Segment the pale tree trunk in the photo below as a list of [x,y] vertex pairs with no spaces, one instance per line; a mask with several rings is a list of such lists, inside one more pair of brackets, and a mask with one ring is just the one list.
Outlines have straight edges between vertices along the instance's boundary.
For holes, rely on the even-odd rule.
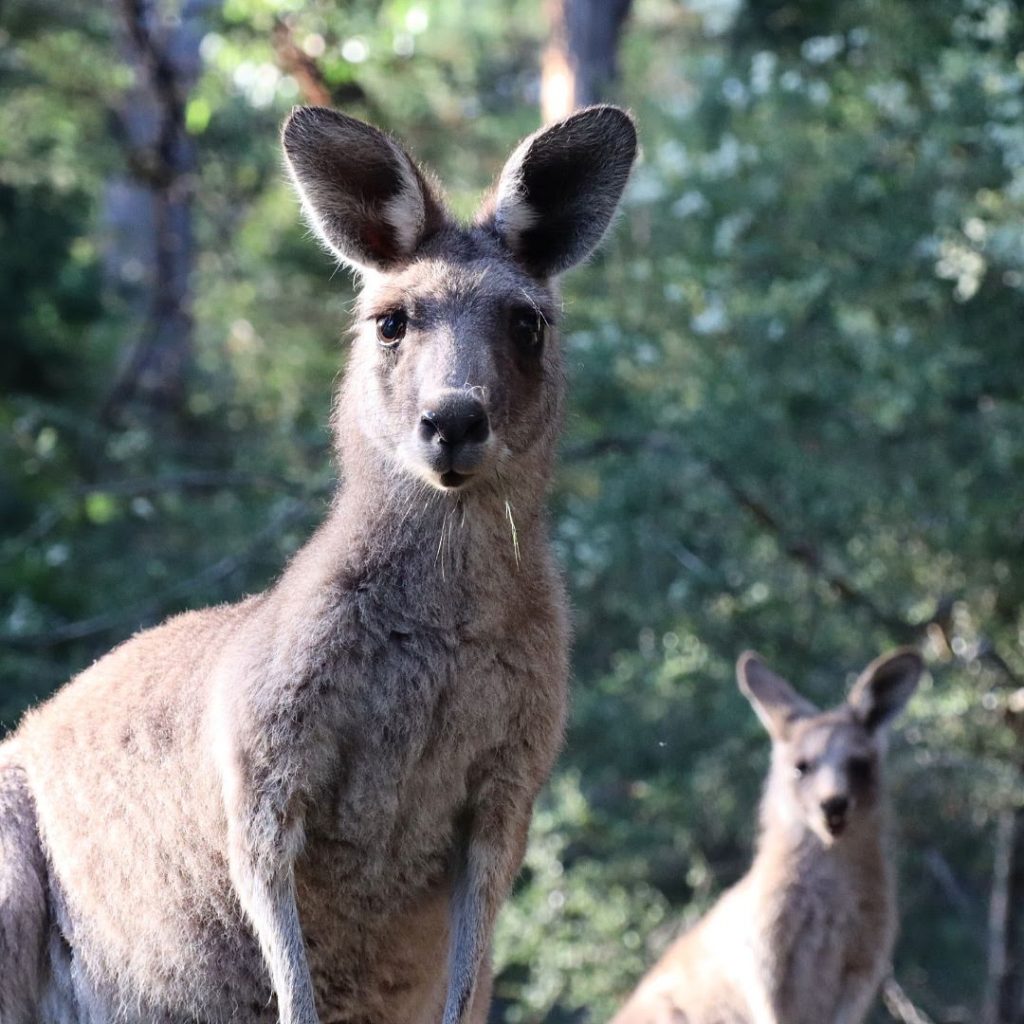
[[122,54],[134,72],[134,81],[115,117],[129,172],[108,184],[106,199],[107,254],[106,269],[119,291],[129,299],[139,321],[136,336],[128,346],[104,410],[104,418],[114,418],[128,403],[136,402],[176,412],[184,403],[192,355],[191,277],[195,255],[192,223],[196,168],[195,144],[186,129],[186,104],[201,71],[200,48],[206,16],[219,0],[181,0],[175,7],[160,0],[119,0]]
[[618,44],[622,28],[631,5],[631,0],[547,0],[546,6],[550,27],[550,38],[542,57],[541,82],[541,114],[545,124],[564,118],[575,109],[595,103],[605,98],[607,87],[616,78]]
[[988,980],[985,1004],[982,1016],[983,1024],[1024,1024],[1024,807],[1003,811],[997,825],[995,859],[989,917]]

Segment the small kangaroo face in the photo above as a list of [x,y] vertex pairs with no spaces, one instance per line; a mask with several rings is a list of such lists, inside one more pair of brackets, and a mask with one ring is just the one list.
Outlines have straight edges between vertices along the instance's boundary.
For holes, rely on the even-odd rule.
[[737,667],[739,684],[773,739],[772,772],[769,784],[770,799],[778,802],[780,811],[790,820],[801,823],[827,846],[872,824],[882,789],[882,772],[886,725],[900,713],[914,691],[924,666],[915,651],[900,650],[873,661],[860,675],[846,702],[831,711],[821,712],[753,654],[742,655]]
[[806,826],[827,845],[871,815],[875,808],[880,790],[882,758],[877,740],[847,708],[794,722],[786,739],[775,741],[772,755],[787,784],[793,805]]
[[466,489],[485,482],[514,478],[520,457],[536,449],[552,447],[559,428],[564,395],[564,375],[556,330],[556,302],[548,286],[530,278],[491,238],[462,231],[457,248],[449,238],[439,249],[462,248],[465,259],[426,255],[398,274],[368,279],[359,303],[356,349],[360,432],[395,463],[433,486],[447,490]]

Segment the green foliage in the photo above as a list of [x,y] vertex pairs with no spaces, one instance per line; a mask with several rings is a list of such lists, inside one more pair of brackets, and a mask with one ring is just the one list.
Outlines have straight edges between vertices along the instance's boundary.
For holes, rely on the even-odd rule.
[[[1024,673],[1024,359],[1020,358],[1024,300],[1024,21],[1017,6],[995,0],[801,2],[673,4],[639,3],[626,32],[620,97],[638,112],[645,155],[605,254],[566,282],[564,330],[574,395],[556,500],[556,541],[574,592],[577,626],[575,704],[563,761],[539,808],[525,874],[501,925],[497,950],[498,1015],[507,1022],[603,1020],[682,922],[700,913],[748,864],[768,743],[731,680],[735,655],[752,645],[820,703],[836,702],[859,666],[892,643],[922,642],[932,669],[891,754],[905,912],[896,968],[906,988],[938,1022],[976,1018],[985,971],[984,934],[996,815],[1024,800],[1010,695]],[[234,598],[267,583],[321,515],[332,482],[325,424],[352,289],[306,235],[282,177],[275,133],[299,86],[275,67],[271,33],[282,16],[341,102],[395,131],[450,184],[454,208],[467,215],[511,144],[534,125],[537,52],[544,34],[537,3],[432,4],[227,0],[203,45],[205,71],[186,109],[199,150],[194,365],[185,418],[170,426],[138,410],[113,427],[98,418],[122,349],[140,328],[137,313],[104,280],[103,184],[124,170],[109,116],[127,80],[112,22],[86,5],[13,5],[0,46],[6,97],[0,108],[0,521],[0,720],[7,722],[117,640],[178,608]]]

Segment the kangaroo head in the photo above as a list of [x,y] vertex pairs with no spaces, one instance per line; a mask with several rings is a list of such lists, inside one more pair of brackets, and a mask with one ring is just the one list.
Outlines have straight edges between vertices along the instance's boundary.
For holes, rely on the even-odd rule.
[[738,684],[772,738],[772,766],[767,798],[770,813],[811,830],[828,847],[841,836],[856,833],[861,826],[869,828],[882,791],[882,764],[886,726],[900,713],[915,690],[924,665],[919,655],[910,649],[901,649],[875,659],[859,676],[845,703],[823,713],[801,695],[785,680],[770,670],[757,655],[749,652],[740,657],[737,667]]
[[336,437],[346,468],[419,479],[442,491],[463,493],[532,467],[546,477],[561,419],[565,379],[556,331],[559,308],[554,278],[594,250],[613,217],[635,157],[636,135],[631,119],[617,107],[588,108],[526,139],[511,156],[472,225],[460,225],[449,216],[438,188],[395,141],[373,127],[326,108],[297,108],[283,127],[283,143],[288,167],[311,225],[330,250],[362,276],[352,352],[335,419]]

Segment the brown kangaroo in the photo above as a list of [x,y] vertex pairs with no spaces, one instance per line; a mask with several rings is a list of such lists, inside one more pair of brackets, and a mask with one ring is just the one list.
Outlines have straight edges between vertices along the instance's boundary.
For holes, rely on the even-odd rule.
[[637,139],[631,119],[617,108],[596,106],[530,137],[515,150],[473,225],[450,219],[438,189],[394,140],[367,125],[325,108],[297,108],[282,130],[287,164],[311,223],[328,248],[362,275],[352,350],[332,421],[343,480],[326,521],[269,590],[232,605],[183,614],[136,636],[94,664],[25,720],[0,750],[0,1021],[4,1024],[166,1024],[281,1021],[285,1024],[455,1024],[484,1021],[489,1003],[489,951],[493,922],[521,862],[533,802],[557,755],[565,712],[569,635],[564,588],[550,552],[544,507],[565,400],[555,277],[591,253],[611,221],[634,160]]
[[886,726],[900,712],[915,689],[923,667],[920,657],[912,650],[900,650],[873,661],[858,678],[845,704],[822,713],[749,652],[737,662],[738,683],[772,738],[772,764],[761,808],[761,834],[752,868],[693,928],[680,937],[646,976],[612,1024],[861,1024],[890,960],[896,925],[893,886],[885,845],[885,806],[882,773]]

